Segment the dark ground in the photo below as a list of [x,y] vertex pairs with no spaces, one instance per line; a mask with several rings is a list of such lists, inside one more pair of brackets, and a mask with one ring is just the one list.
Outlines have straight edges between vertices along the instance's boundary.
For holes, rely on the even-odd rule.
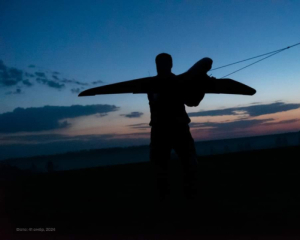
[[[176,160],[170,162],[171,196],[165,205],[158,204],[154,182],[149,163],[142,163],[41,174],[31,174],[8,170],[0,179],[0,232],[0,239],[53,239],[92,239],[156,239],[300,239],[300,194],[299,190],[300,176],[299,147],[289,147],[285,148],[218,155],[199,158],[199,197],[194,201],[189,201],[184,198],[182,192],[180,163]],[[19,228],[55,228],[55,232],[25,232],[15,231]]]

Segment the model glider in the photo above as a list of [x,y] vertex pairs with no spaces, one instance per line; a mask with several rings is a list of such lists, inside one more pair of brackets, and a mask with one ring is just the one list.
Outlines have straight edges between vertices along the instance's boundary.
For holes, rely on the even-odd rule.
[[108,94],[117,94],[126,93],[143,94],[152,92],[156,93],[176,91],[186,94],[208,93],[209,94],[227,94],[250,95],[255,95],[256,90],[246,85],[231,79],[218,79],[208,76],[207,72],[211,69],[213,61],[209,58],[203,58],[195,64],[187,71],[179,75],[169,76],[166,77],[162,76],[149,77],[132,80],[89,89],[82,92],[77,96],[90,96]]

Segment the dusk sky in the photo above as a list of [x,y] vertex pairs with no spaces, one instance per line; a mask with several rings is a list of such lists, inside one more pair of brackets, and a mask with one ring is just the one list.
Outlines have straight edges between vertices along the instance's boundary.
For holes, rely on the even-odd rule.
[[[127,94],[86,97],[78,97],[78,93],[85,89],[117,82],[156,75],[155,56],[163,51],[173,56],[173,73],[178,74],[186,71],[197,61],[204,57],[213,58],[213,68],[292,45],[300,42],[300,1],[284,0],[264,0],[260,1],[248,0],[198,1],[194,0],[178,1],[48,1],[25,1],[5,0],[0,2],[0,160],[16,156],[15,152],[24,152],[23,156],[38,154],[42,151],[46,154],[85,149],[149,144],[149,126],[150,116],[147,96],[142,94]],[[257,89],[257,93],[253,96],[207,94],[198,107],[185,107],[192,121],[190,125],[192,134],[196,141],[262,135],[296,131],[300,131],[300,45],[299,45],[234,74],[229,77]],[[208,73],[219,78],[254,61],[254,60]]]

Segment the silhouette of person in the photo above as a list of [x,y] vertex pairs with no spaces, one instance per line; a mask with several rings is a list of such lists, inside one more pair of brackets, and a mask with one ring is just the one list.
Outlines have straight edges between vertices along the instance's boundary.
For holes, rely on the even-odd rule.
[[[197,166],[198,164],[194,141],[191,135],[189,127],[190,119],[187,114],[185,108],[185,104],[192,101],[195,102],[195,96],[193,96],[189,99],[188,94],[173,92],[171,90],[161,93],[148,93],[149,107],[150,105],[151,120],[149,124],[151,127],[150,160],[155,172],[157,184],[157,188],[160,200],[164,201],[170,193],[170,190],[168,180],[168,162],[170,158],[171,150],[174,149],[181,162],[183,170],[184,191],[186,198],[194,198],[197,194],[197,188],[196,184],[197,180]],[[160,53],[155,59],[157,71],[157,75],[162,77],[164,86],[172,86],[172,82],[176,76],[171,71],[173,65],[171,55],[164,53]],[[198,104],[203,99],[204,94],[198,93],[197,100]]]
[[48,161],[46,165],[46,168],[48,172],[53,172],[54,168],[53,162],[52,161]]

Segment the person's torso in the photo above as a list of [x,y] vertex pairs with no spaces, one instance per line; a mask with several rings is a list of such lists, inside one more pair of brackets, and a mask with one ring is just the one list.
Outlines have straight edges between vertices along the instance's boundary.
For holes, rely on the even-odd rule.
[[[173,93],[171,89],[169,92],[161,93],[148,93],[149,107],[150,105],[151,120],[149,124],[150,126],[157,125],[167,125],[167,126],[179,124],[187,124],[191,121],[185,110],[185,106],[182,97],[178,92],[174,92]],[[169,83],[163,83],[166,84],[172,84],[172,78]],[[174,74],[171,75],[175,76]]]

